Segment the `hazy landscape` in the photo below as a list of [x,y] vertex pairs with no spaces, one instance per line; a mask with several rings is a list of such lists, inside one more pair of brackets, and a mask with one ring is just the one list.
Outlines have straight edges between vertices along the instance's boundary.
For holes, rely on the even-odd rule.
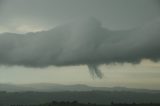
[[103,87],[94,87],[83,85],[67,85],[53,84],[49,84],[46,83],[42,84],[31,84],[21,85],[1,84],[0,87],[0,102],[2,106],[7,106],[15,104],[21,104],[25,105],[49,103],[52,101],[57,101],[61,102],[62,101],[66,101],[70,102],[77,101],[81,103],[87,104],[88,103],[97,104],[110,105],[112,102],[117,103],[159,103],[160,99],[160,91],[158,90],[137,89],[130,88],[116,87],[111,88]]
[[148,93],[146,92],[155,93],[160,93],[160,90],[138,89],[134,88],[118,87],[96,87],[85,85],[80,84],[74,85],[66,85],[60,84],[44,83],[36,83],[34,84],[16,84],[18,85],[14,84],[0,84],[0,91],[11,92],[30,92],[28,91],[35,92],[33,91],[38,92],[53,92],[70,91],[74,91],[72,92],[81,91],[112,91],[110,92],[119,91],[126,91],[141,92]]
[[0,106],[160,106],[160,0],[0,0]]

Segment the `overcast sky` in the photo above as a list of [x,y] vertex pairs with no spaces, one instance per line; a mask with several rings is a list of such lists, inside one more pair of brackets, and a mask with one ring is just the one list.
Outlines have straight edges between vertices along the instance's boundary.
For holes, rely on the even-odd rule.
[[158,0],[104,0],[71,0],[32,0],[1,0],[1,11],[0,9],[1,15],[1,21],[0,19],[1,24],[0,27],[2,32],[3,30],[16,31],[14,30],[22,31],[26,29],[22,29],[20,30],[20,27],[28,26],[39,29],[45,29],[49,27],[53,27],[57,25],[58,24],[70,21],[78,18],[87,17],[93,16],[94,17],[101,21],[105,27],[112,29],[129,29],[138,26],[140,26],[149,21],[159,16],[160,14],[160,4]]
[[[100,21],[102,25],[101,27],[106,28],[112,30],[125,30],[137,28],[143,26],[147,23],[151,22],[160,18],[160,4],[159,0],[0,0],[0,33],[7,32],[18,33],[35,32],[39,31],[48,30],[67,23],[78,20],[90,17],[93,17]],[[46,68],[37,68],[17,66],[0,66],[0,83],[37,83],[44,82],[51,83],[74,84],[86,84],[94,86],[121,86],[139,88],[160,89],[160,62],[155,63],[148,60],[143,60],[140,64],[134,65],[127,63],[123,64],[101,65],[100,68],[104,74],[104,79],[99,79],[93,80],[90,76],[86,65],[68,66],[60,67],[50,66]]]

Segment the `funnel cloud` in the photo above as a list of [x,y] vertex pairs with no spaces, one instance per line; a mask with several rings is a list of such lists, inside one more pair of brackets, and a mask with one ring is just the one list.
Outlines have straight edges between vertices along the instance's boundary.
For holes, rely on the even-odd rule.
[[98,68],[98,66],[102,64],[121,63],[129,62],[130,63],[139,63],[143,59],[150,59],[157,62],[160,58],[160,19],[154,20],[152,22],[148,23],[141,27],[136,28],[132,30],[125,30],[115,31],[109,30],[101,26],[101,22],[94,18],[88,18],[86,19],[79,20],[62,25],[60,25],[53,29],[46,31],[37,32],[33,33],[20,34],[12,33],[6,33],[0,34],[0,65],[6,65],[10,66],[15,65],[21,65],[27,67],[47,67],[52,65],[57,66],[80,65],[88,65],[91,74],[95,77],[102,78],[102,74]]

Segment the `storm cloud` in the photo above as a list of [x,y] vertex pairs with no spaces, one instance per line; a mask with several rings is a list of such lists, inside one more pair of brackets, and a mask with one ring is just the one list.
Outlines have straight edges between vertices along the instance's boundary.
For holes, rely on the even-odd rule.
[[85,19],[79,20],[62,25],[60,25],[53,29],[46,31],[42,31],[40,32],[23,34],[9,33],[0,34],[0,65],[20,65],[28,67],[45,67],[53,65],[57,66],[80,65],[88,65],[89,68],[94,76],[102,77],[102,74],[98,68],[98,66],[102,64],[121,63],[126,63],[124,62],[133,63],[139,63],[143,59],[150,59],[157,62],[160,58],[160,19],[158,19],[144,25],[144,26],[136,28],[132,30],[126,30],[112,31],[102,27],[101,22],[94,18],[89,18]]

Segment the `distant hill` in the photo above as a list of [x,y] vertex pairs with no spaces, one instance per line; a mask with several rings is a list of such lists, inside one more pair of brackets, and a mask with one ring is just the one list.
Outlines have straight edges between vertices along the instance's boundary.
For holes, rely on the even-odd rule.
[[66,91],[125,91],[142,92],[151,92],[160,93],[160,90],[156,90],[140,89],[131,88],[121,87],[94,87],[80,84],[76,85],[64,85],[60,84],[44,83],[36,83],[34,84],[23,84],[19,85],[9,84],[0,84],[0,91],[13,92],[21,92],[28,91],[45,92],[49,92]]

